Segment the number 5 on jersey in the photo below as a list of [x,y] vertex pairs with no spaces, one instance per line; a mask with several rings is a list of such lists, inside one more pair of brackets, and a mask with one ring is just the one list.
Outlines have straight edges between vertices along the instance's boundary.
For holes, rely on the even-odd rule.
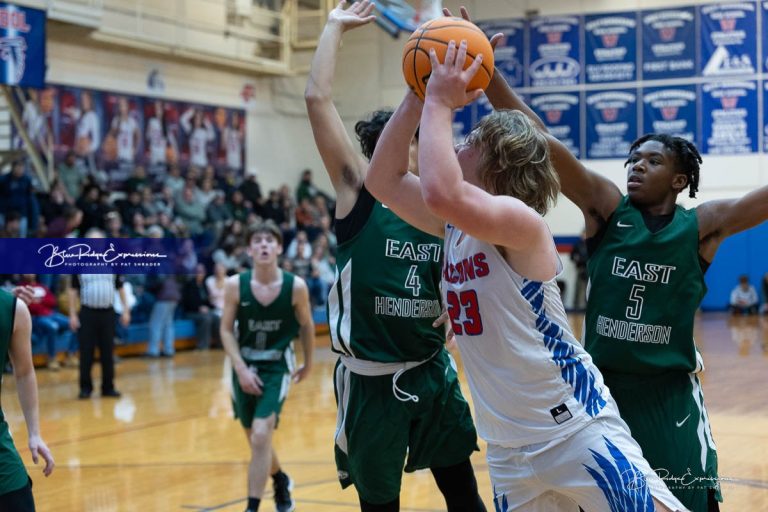
[[[448,311],[454,333],[457,335],[477,336],[483,333],[482,319],[480,313],[477,295],[475,290],[466,290],[458,294],[452,291],[448,291],[446,296]],[[463,313],[465,320],[460,322]]]

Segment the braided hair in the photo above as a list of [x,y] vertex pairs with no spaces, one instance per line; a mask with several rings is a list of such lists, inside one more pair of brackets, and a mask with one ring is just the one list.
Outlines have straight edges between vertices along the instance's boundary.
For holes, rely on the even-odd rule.
[[[630,156],[639,146],[648,141],[656,141],[661,143],[666,149],[672,153],[675,159],[676,167],[676,171],[686,175],[687,179],[687,184],[685,188],[689,188],[689,198],[695,198],[698,190],[700,175],[700,165],[702,162],[702,157],[694,144],[683,138],[661,133],[651,133],[642,136],[633,142],[629,151]],[[625,162],[625,166],[629,163],[629,159]]]

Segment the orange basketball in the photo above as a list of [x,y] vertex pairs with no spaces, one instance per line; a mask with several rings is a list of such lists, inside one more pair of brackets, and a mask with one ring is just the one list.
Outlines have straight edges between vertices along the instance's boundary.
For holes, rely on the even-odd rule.
[[493,75],[494,65],[493,50],[485,33],[474,24],[461,18],[451,17],[442,17],[426,22],[411,35],[404,48],[402,64],[404,77],[410,88],[423,100],[425,96],[427,83],[431,72],[431,65],[429,53],[430,48],[434,48],[440,62],[444,61],[449,42],[453,39],[458,47],[462,40],[467,40],[467,57],[464,68],[471,66],[475,56],[482,53],[483,59],[481,67],[468,86],[468,90],[485,89],[489,84]]

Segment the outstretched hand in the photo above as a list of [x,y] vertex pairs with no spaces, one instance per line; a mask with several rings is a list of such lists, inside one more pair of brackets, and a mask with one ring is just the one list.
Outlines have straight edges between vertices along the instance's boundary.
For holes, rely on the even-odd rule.
[[337,6],[328,14],[328,23],[338,23],[343,32],[369,23],[375,20],[376,16],[371,14],[375,6],[371,0],[365,0],[353,3],[347,10],[347,0],[341,0]]
[[[494,51],[499,43],[504,37],[504,33],[495,33],[490,39],[490,43]],[[465,20],[470,22],[472,21],[466,7],[462,6],[461,5],[460,10],[461,17]],[[443,15],[450,17],[454,16],[448,8],[443,8]]]
[[440,62],[434,49],[430,48],[431,74],[427,86],[426,99],[436,101],[453,109],[459,108],[479,98],[483,93],[482,88],[471,91],[466,90],[469,83],[481,67],[483,57],[481,53],[475,57],[471,65],[465,70],[463,69],[466,61],[467,51],[467,42],[462,40],[457,50],[455,41],[451,40],[447,49],[444,63]]

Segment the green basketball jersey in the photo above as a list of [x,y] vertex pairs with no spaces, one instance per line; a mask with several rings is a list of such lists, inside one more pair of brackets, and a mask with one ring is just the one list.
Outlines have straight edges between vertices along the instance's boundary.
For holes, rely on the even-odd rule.
[[385,362],[412,361],[424,360],[436,352],[444,342],[443,328],[433,328],[432,323],[441,313],[439,294],[441,266],[442,242],[439,238],[411,227],[380,202],[376,202],[364,227],[351,239],[339,245],[337,251],[337,278],[329,294],[328,315],[333,351],[368,361]]
[[283,365],[286,372],[288,368],[286,353],[292,340],[298,335],[299,327],[292,302],[294,278],[293,274],[283,271],[283,283],[279,294],[276,299],[266,306],[258,302],[251,291],[251,270],[239,274],[239,284],[240,298],[237,311],[238,331],[238,339],[241,355],[246,363],[262,365]]
[[[27,484],[29,478],[23,463],[15,447],[1,405],[0,407],[0,495],[22,488]],[[0,369],[5,368],[12,335],[16,304],[14,295],[0,289]],[[2,374],[0,374],[0,391],[2,386]]]
[[631,205],[625,196],[611,218],[603,239],[588,262],[589,292],[584,331],[585,347],[601,370],[635,374],[661,373],[672,370],[700,371],[693,335],[695,313],[706,291],[703,274],[699,261],[699,236],[696,212],[677,206],[671,223],[654,234],[647,229],[640,211]]

